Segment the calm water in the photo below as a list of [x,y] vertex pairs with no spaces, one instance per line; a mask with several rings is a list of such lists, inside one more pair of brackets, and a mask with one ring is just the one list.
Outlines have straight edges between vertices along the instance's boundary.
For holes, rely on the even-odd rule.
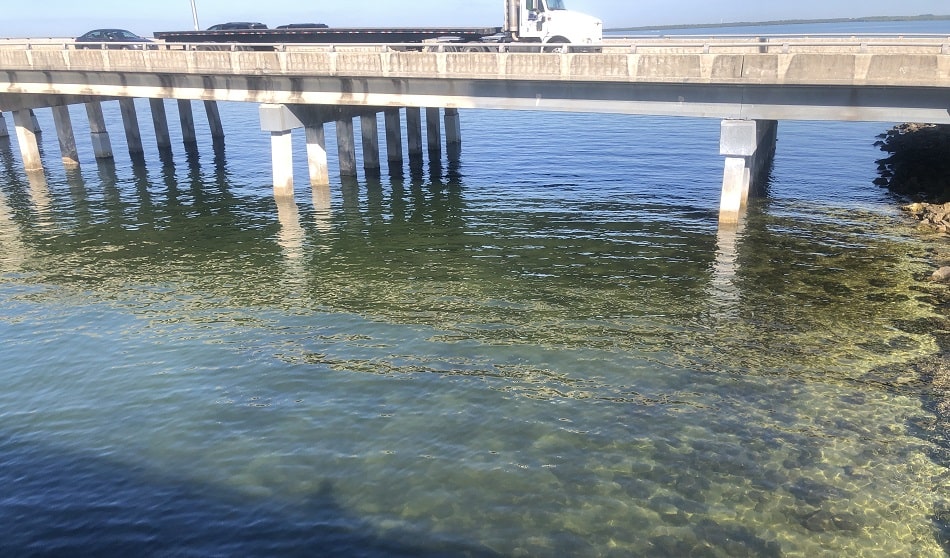
[[140,114],[149,163],[136,169],[127,161],[117,105],[105,103],[117,163],[97,166],[76,111],[82,170],[63,171],[49,112],[40,110],[47,176],[29,178],[20,169],[16,147],[0,149],[0,348],[5,388],[0,394],[0,544],[3,555],[368,556],[938,556],[943,554],[932,517],[947,506],[947,469],[931,460],[932,443],[915,436],[913,425],[930,420],[919,387],[881,384],[877,369],[901,370],[909,360],[935,352],[936,342],[920,325],[937,315],[925,296],[936,240],[918,231],[872,181],[880,152],[871,144],[887,124],[781,123],[769,197],[755,202],[746,225],[735,235],[716,233],[721,164],[716,120],[479,111],[462,111],[462,160],[406,169],[405,177],[333,182],[328,192],[310,193],[301,138],[297,138],[297,203],[277,205],[271,194],[268,137],[257,129],[256,105],[221,104],[227,147],[215,158],[208,136],[200,136],[201,154],[190,160],[177,145],[173,166],[159,163],[144,102]]

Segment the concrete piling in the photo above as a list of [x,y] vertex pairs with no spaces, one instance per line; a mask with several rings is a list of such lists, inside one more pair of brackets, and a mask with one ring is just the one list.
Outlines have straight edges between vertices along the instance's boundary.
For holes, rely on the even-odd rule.
[[293,182],[292,137],[292,132],[289,130],[271,132],[272,165],[273,173],[273,187],[275,196],[292,196],[294,188]]
[[172,148],[168,126],[167,115],[163,99],[158,99],[154,98],[149,100],[150,108],[157,146],[160,152],[170,152]]
[[387,157],[390,173],[392,173],[397,170],[401,172],[403,163],[402,140],[401,126],[399,109],[387,109],[385,112],[385,130],[387,150]]
[[777,122],[770,120],[725,120],[721,122],[720,154],[725,156],[719,219],[720,223],[737,224],[747,204],[750,194],[760,187],[767,178],[766,172],[770,165],[774,156],[777,133]]
[[357,176],[354,131],[353,118],[347,117],[336,120],[336,129],[339,163],[340,175],[344,177],[353,177]]
[[375,113],[368,113],[360,116],[360,130],[362,142],[364,171],[368,175],[379,176],[380,172],[380,165],[378,127],[377,117]]
[[141,138],[141,134],[134,102],[134,98],[121,98],[119,101],[120,111],[123,122],[128,149],[131,159],[137,163],[144,163],[144,150]]
[[421,161],[422,157],[422,138],[421,109],[418,107],[406,107],[406,120],[408,152],[410,163],[414,161]]
[[18,110],[13,112],[14,123],[24,168],[28,172],[42,170],[42,164],[37,136],[35,129],[32,111],[28,110]]
[[70,115],[68,105],[58,105],[52,107],[52,111],[63,163],[65,168],[76,168],[80,165],[75,137]]
[[9,133],[6,121],[2,112],[0,112],[0,138],[5,138],[9,137]]
[[89,123],[91,138],[96,159],[113,159],[113,154],[110,137],[106,126],[100,102],[95,101],[85,103],[85,106]]
[[426,120],[427,142],[428,150],[430,155],[430,159],[437,158],[441,159],[441,131],[440,112],[439,108],[428,107],[426,110]]
[[184,99],[178,99],[177,102],[183,142],[187,149],[195,149],[197,143],[192,105],[190,100]]
[[329,173],[325,139],[325,129],[323,124],[319,124],[305,127],[309,175],[312,186],[321,186],[329,184]]

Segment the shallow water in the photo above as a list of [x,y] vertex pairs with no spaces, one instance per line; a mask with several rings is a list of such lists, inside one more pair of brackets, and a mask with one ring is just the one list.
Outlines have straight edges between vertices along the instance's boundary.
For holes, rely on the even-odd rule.
[[[29,178],[18,170],[16,150],[0,150],[0,353],[7,388],[0,393],[1,547],[16,554],[280,555],[285,554],[543,556],[942,555],[931,516],[946,504],[946,468],[931,460],[932,442],[916,437],[912,424],[927,418],[920,387],[876,381],[879,367],[896,368],[937,349],[927,325],[937,318],[924,290],[935,240],[917,231],[873,181],[880,124],[782,123],[768,197],[755,201],[744,227],[733,235],[716,230],[719,182],[718,121],[591,115],[464,111],[462,159],[405,169],[405,177],[335,181],[324,195],[311,195],[300,145],[296,204],[277,204],[271,195],[268,138],[256,130],[256,106],[222,104],[227,148],[215,158],[205,136],[198,160],[176,151],[174,167],[149,152],[144,169],[127,164],[121,134],[113,133],[116,165],[97,165],[81,144],[82,171],[67,174],[56,160],[55,133],[44,134],[47,175]],[[118,108],[106,105],[107,121],[119,123]]]

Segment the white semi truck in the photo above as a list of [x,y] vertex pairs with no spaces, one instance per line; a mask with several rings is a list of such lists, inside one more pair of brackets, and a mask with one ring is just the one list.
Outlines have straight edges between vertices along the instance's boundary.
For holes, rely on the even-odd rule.
[[216,43],[266,49],[275,44],[298,43],[414,43],[437,42],[444,44],[464,44],[470,48],[479,45],[519,43],[544,45],[551,51],[563,44],[582,45],[596,45],[602,41],[602,22],[595,17],[567,9],[564,0],[504,0],[504,27],[464,28],[423,27],[419,28],[383,28],[373,27],[359,28],[341,27],[289,25],[274,29],[229,29],[189,31],[154,32],[155,37],[168,43]]

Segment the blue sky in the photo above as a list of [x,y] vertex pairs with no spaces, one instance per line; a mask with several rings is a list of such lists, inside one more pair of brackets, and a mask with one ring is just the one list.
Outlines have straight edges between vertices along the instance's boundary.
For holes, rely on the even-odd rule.
[[[378,2],[342,2],[338,0],[195,0],[201,28],[225,21],[260,21],[272,27],[290,22],[322,22],[334,26],[501,26],[503,17],[503,0],[412,0],[408,2],[385,0]],[[568,7],[594,15],[604,20],[606,27],[700,23],[853,17],[888,15],[949,14],[950,6],[945,0],[799,0],[780,2],[765,0],[567,0]],[[34,0],[28,8],[18,9],[13,16],[10,9],[0,20],[0,37],[50,37],[75,36],[95,27],[122,27],[147,36],[156,31],[179,30],[193,28],[190,0]],[[27,0],[2,0],[5,5],[18,1],[25,6]]]

